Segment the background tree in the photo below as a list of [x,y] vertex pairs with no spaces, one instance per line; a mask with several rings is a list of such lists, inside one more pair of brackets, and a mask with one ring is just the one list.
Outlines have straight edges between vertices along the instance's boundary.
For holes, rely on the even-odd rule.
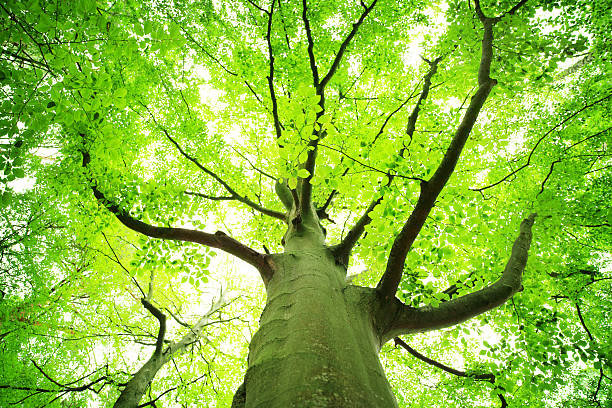
[[[95,401],[104,406],[248,406],[460,406],[466,399],[473,406],[606,406],[610,401],[610,152],[610,6],[608,2],[522,1],[518,2],[324,1],[165,2],[161,3],[77,1],[66,4],[38,1],[1,3],[2,159],[2,307],[0,397],[2,404],[81,406]],[[163,339],[190,337],[182,322],[196,322],[208,308],[220,285],[239,290],[244,296],[232,303],[205,336],[159,367],[129,404],[119,397],[164,349]],[[235,276],[223,280],[224,251],[258,270],[267,298]],[[155,305],[142,290],[154,282]]]

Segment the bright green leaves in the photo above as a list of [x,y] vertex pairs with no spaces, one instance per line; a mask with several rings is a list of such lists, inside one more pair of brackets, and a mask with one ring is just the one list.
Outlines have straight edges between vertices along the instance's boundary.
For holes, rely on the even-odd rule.
[[113,97],[114,97],[113,101],[115,106],[119,109],[124,109],[127,105],[125,97],[127,94],[127,90],[124,88],[118,88],[114,93]]
[[321,97],[316,94],[312,84],[306,83],[302,83],[290,97],[279,97],[279,114],[282,123],[287,123],[290,129],[298,133],[304,137],[308,137],[314,125],[317,113],[321,111],[321,107],[319,105]]
[[[266,15],[247,2],[184,2],[163,10],[144,4],[117,2],[108,10],[91,0],[59,3],[11,3],[10,8],[26,31],[9,18],[0,38],[8,53],[0,62],[2,90],[0,129],[6,141],[0,152],[1,203],[7,217],[22,221],[21,196],[10,189],[22,177],[37,178],[36,194],[54,204],[47,212],[63,217],[43,240],[33,236],[23,241],[32,251],[10,264],[22,266],[10,290],[40,297],[39,310],[62,304],[44,323],[45,330],[64,333],[58,323],[65,312],[79,331],[109,335],[99,343],[74,342],[98,350],[118,350],[108,360],[110,368],[133,373],[116,355],[133,347],[132,338],[116,329],[130,324],[146,329],[132,333],[136,339],[156,332],[155,320],[142,309],[134,278],[145,291],[153,270],[155,300],[160,306],[191,314],[217,269],[225,270],[210,251],[191,245],[136,238],[96,201],[83,174],[81,148],[90,149],[92,161],[87,171],[106,195],[137,219],[159,226],[222,230],[259,251],[280,252],[284,226],[231,199],[220,179],[255,203],[282,211],[272,189],[279,177],[294,189],[309,178],[319,207],[334,193],[327,210],[335,224],[324,220],[330,246],[341,239],[375,197],[385,197],[368,215],[373,219],[354,250],[351,264],[367,269],[358,282],[374,287],[386,263],[390,246],[416,203],[421,183],[404,177],[429,178],[440,162],[474,92],[482,33],[471,3],[380,2],[356,35],[325,94],[325,115],[310,72],[300,2],[281,2],[273,15],[271,39],[274,62],[274,80],[282,137],[276,140],[272,123]],[[609,371],[608,339],[609,291],[609,228],[610,220],[609,132],[595,136],[610,119],[608,101],[585,111],[538,142],[550,127],[590,102],[609,93],[609,66],[600,61],[568,76],[557,68],[588,44],[579,34],[592,9],[598,10],[586,33],[599,32],[592,42],[603,42],[610,20],[602,2],[563,4],[563,10],[543,14],[529,1],[515,17],[506,16],[496,28],[492,77],[499,81],[474,129],[455,171],[409,253],[398,297],[413,307],[438,305],[486,286],[499,278],[524,212],[539,212],[524,288],[510,304],[460,327],[420,339],[423,352],[447,362],[463,361],[468,369],[494,371],[515,405],[538,406],[545,390],[567,379],[558,371],[576,369],[590,379],[599,367]],[[460,405],[466,400],[495,406],[497,388],[469,379],[452,380],[440,373],[402,368],[390,375],[401,387],[405,406]],[[308,0],[320,76],[325,74],[362,8],[357,2]],[[412,137],[406,136],[406,123],[417,99],[427,63],[409,60],[420,53],[429,59],[444,55]],[[171,372],[151,389],[164,391],[206,371],[187,354],[178,361],[181,379]],[[89,369],[89,360],[63,348],[54,371],[62,380],[71,380],[68,364]],[[53,297],[45,284],[58,272],[78,271],[61,296]],[[34,252],[65,232],[74,235],[75,243],[49,250],[36,259]],[[202,396],[184,384],[170,394],[178,404],[189,405]],[[496,182],[526,163],[536,142],[538,146],[527,167],[491,189],[478,192],[468,190]],[[576,318],[573,302],[580,302],[595,340],[591,342]],[[314,140],[319,142],[314,175],[303,167]],[[221,372],[235,374],[245,361],[238,350]],[[512,2],[482,3],[489,16],[507,10]],[[424,394],[413,385],[428,376],[437,387]],[[232,330],[224,328],[210,338],[215,346]],[[232,398],[211,393],[209,400],[221,405]],[[21,331],[15,349],[33,338]],[[492,329],[485,335],[475,329],[486,321]],[[391,365],[416,362],[395,356]],[[82,320],[67,306],[80,305]],[[47,356],[41,345],[31,353]],[[215,202],[186,192],[215,197]],[[259,302],[263,296],[247,288]],[[223,392],[235,387],[230,379]],[[238,286],[233,273],[229,284]]]
[[140,282],[145,282],[150,278],[152,270],[157,290],[163,292],[170,289],[173,284],[188,284],[197,289],[203,289],[203,285],[207,283],[211,272],[209,268],[216,253],[207,248],[187,243],[178,243],[170,241],[154,240],[143,238],[139,247],[135,252],[131,264],[131,274]]
[[299,169],[297,173],[297,176],[301,178],[306,178],[310,176],[310,172],[308,170],[304,169]]
[[163,56],[169,51],[183,47],[187,40],[182,36],[181,27],[174,22],[160,22],[147,19],[143,23],[137,22],[133,24],[133,32],[138,38],[140,48],[152,52],[158,52]]
[[39,16],[39,20],[36,26],[37,31],[44,33],[50,32],[54,27],[55,29],[55,24],[53,20],[47,14],[43,13]]
[[143,29],[144,33],[144,34],[151,35],[153,34],[153,24],[150,20],[146,20],[148,21],[145,21]]
[[124,87],[116,89],[114,93],[114,97],[119,98],[123,98],[127,95],[127,91]]
[[[23,140],[19,139],[0,150],[0,179],[6,183],[25,177],[25,167],[27,150],[24,147]],[[6,203],[10,198],[10,194],[6,185],[4,183],[1,190],[2,196],[2,200]]]

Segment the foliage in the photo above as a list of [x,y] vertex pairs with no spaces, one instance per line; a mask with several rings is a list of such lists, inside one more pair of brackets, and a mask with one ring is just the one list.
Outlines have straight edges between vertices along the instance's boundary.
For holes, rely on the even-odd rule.
[[[83,0],[60,2],[14,0],[0,5],[1,156],[0,299],[0,405],[55,406],[112,406],[123,386],[146,360],[156,342],[159,324],[139,301],[150,292],[158,309],[171,316],[166,339],[179,340],[222,291],[230,304],[216,312],[200,338],[160,371],[143,400],[167,406],[229,406],[246,365],[247,345],[264,302],[263,285],[224,271],[229,260],[219,251],[195,243],[153,239],[129,230],[116,217],[119,210],[152,225],[223,232],[259,251],[282,252],[284,210],[274,191],[278,180],[293,188],[309,183],[330,244],[340,241],[373,201],[364,235],[354,247],[348,270],[357,284],[374,287],[383,273],[394,238],[418,201],[421,183],[433,176],[472,98],[476,98],[476,79],[481,59],[482,28],[473,1],[438,2],[379,0],[376,4],[328,0],[299,2],[161,0],[153,2]],[[538,212],[523,291],[503,306],[452,328],[406,338],[420,353],[467,373],[494,373],[492,382],[454,375],[419,360],[389,343],[380,352],[400,406],[498,406],[500,392],[511,407],[606,406],[612,401],[612,360],[610,230],[612,222],[611,120],[610,1],[529,1],[513,14],[514,1],[482,2],[486,16],[508,14],[495,25],[491,77],[498,80],[481,112],[457,166],[407,256],[397,297],[410,306],[432,305],[483,288],[498,278],[521,219],[530,212]],[[351,30],[367,9],[372,6],[335,69],[335,62]],[[313,58],[321,81],[334,69],[323,98],[313,84]],[[418,99],[434,60],[438,64],[427,99]],[[410,116],[416,110],[419,120],[410,132]],[[316,170],[307,163],[314,150],[317,154]]]

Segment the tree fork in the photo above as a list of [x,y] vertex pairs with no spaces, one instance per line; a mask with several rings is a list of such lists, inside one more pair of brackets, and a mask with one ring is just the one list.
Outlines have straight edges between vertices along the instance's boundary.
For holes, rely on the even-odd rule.
[[537,214],[533,213],[523,220],[520,226],[518,236],[513,245],[510,257],[500,278],[488,287],[472,293],[442,303],[436,307],[427,306],[415,309],[407,306],[397,299],[392,305],[381,305],[381,313],[388,316],[393,316],[381,336],[385,341],[402,334],[430,331],[452,326],[502,305],[516,293],[522,290],[522,277],[528,258],[528,253],[532,239],[532,227]]

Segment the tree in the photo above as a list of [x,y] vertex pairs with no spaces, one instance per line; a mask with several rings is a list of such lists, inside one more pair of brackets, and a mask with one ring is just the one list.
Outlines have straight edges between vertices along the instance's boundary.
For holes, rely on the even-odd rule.
[[[466,398],[475,406],[554,406],[560,404],[604,406],[610,402],[610,267],[610,97],[609,3],[564,1],[440,2],[379,0],[352,2],[332,1],[144,2],[83,0],[66,4],[36,1],[2,4],[2,47],[3,209],[2,248],[30,253],[23,261],[2,261],[11,276],[3,279],[2,352],[8,362],[0,375],[1,402],[11,404],[82,406],[93,401],[114,407],[231,405],[235,407],[366,407],[457,406]],[[203,327],[213,305],[200,287],[219,277],[213,254],[224,252],[257,270],[266,291],[265,308],[258,296],[238,298],[222,313],[238,313],[242,320],[218,317],[223,328]],[[409,373],[392,367],[408,360],[403,351],[439,371]],[[428,375],[436,387],[424,396],[416,383]],[[445,363],[454,349],[460,351],[465,365]],[[253,335],[247,322],[264,307]],[[221,392],[214,386],[219,375],[230,381]],[[243,336],[249,352],[235,355]],[[21,207],[41,217],[18,217]],[[181,314],[200,316],[192,327]],[[32,197],[44,197],[44,213]],[[32,285],[12,285],[16,278]],[[169,314],[177,325],[167,327]]]

